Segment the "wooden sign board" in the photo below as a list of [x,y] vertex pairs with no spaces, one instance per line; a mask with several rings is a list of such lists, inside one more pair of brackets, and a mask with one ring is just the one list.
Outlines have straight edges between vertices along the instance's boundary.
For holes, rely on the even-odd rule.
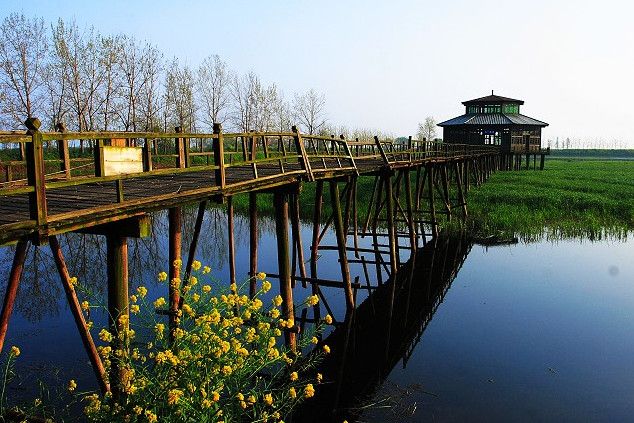
[[138,173],[143,172],[143,149],[140,147],[125,147],[103,146],[103,176],[120,175]]

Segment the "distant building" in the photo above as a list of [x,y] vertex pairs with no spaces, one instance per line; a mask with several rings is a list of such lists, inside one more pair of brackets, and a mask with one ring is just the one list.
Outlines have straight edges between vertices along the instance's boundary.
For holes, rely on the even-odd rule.
[[463,102],[462,104],[466,107],[465,114],[437,124],[443,128],[443,140],[447,143],[455,143],[479,145],[498,145],[502,147],[502,151],[512,153],[539,153],[541,144],[541,128],[548,126],[548,123],[520,114],[520,107],[525,101],[494,95],[492,90],[491,95]]

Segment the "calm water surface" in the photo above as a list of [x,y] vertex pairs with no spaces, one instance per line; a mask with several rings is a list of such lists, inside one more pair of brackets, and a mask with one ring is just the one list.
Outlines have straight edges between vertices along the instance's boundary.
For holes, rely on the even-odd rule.
[[[372,421],[628,421],[634,413],[634,247],[631,240],[583,240],[547,241],[487,248],[472,244],[465,239],[440,239],[433,249],[431,244],[401,268],[396,284],[384,283],[369,298],[366,289],[357,290],[358,312],[346,320],[342,289],[322,288],[339,324],[329,335],[334,353],[322,365],[328,381],[318,396],[295,421],[339,421],[343,418]],[[31,250],[5,345],[19,345],[22,349],[9,395],[26,403],[44,394],[52,404],[64,400],[63,388],[69,379],[76,379],[83,391],[97,388],[74,324],[49,249]],[[95,304],[105,304],[105,241],[96,236],[70,235],[61,238],[71,273],[76,274]],[[144,240],[130,240],[130,286],[147,285],[153,297],[166,295],[166,286],[156,283],[156,273],[167,268],[167,214],[154,216],[154,237]],[[197,258],[213,267],[216,279],[227,281],[226,217],[219,209],[207,212]],[[273,222],[260,220],[260,269],[272,273],[277,271]],[[237,216],[237,272],[245,277],[248,269],[248,221]],[[318,263],[320,278],[340,279],[336,251],[324,251]],[[0,270],[7,276],[13,251],[10,247],[0,249]],[[195,220],[195,211],[185,212],[184,252]],[[351,271],[363,287],[367,282],[361,264],[351,264]],[[105,316],[97,308],[91,317],[97,327],[105,324]],[[376,287],[378,276],[374,264],[368,266],[369,283]],[[310,293],[298,284],[294,298],[301,300]],[[311,238],[308,224],[302,228],[304,244]],[[334,236],[328,233],[322,244],[334,245]],[[362,239],[362,246],[371,247],[371,238]],[[407,262],[409,254],[402,250],[401,261]],[[381,279],[388,281],[387,272],[381,269]],[[365,260],[374,260],[374,255],[365,254]],[[48,387],[42,392],[39,381]]]

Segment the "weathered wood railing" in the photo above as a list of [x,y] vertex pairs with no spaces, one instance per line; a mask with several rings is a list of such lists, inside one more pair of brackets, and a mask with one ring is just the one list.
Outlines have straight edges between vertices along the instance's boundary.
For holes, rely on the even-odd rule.
[[[429,161],[466,158],[497,154],[497,148],[490,146],[472,146],[410,139],[403,144],[385,140],[362,141],[323,136],[302,134],[295,128],[289,132],[223,133],[220,125],[215,125],[213,133],[186,133],[177,128],[173,133],[139,132],[40,132],[38,119],[29,119],[26,123],[28,130],[26,134],[0,133],[0,144],[22,145],[24,173],[0,183],[0,204],[20,200],[28,206],[28,218],[10,218],[10,209],[0,221],[0,228],[42,231],[42,236],[62,220],[88,219],[97,210],[104,215],[122,213],[124,209],[150,210],[168,207],[177,196],[184,202],[204,197],[231,195],[283,184],[379,172],[386,168],[401,168]],[[93,158],[70,159],[69,144],[78,140],[88,141],[92,146]],[[57,159],[44,159],[44,146],[57,143]]]

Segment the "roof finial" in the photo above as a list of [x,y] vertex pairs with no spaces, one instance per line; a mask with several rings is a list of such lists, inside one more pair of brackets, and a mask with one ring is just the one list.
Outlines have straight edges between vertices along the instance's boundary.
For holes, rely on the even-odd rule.
[[491,95],[494,95],[494,90],[491,90]]

